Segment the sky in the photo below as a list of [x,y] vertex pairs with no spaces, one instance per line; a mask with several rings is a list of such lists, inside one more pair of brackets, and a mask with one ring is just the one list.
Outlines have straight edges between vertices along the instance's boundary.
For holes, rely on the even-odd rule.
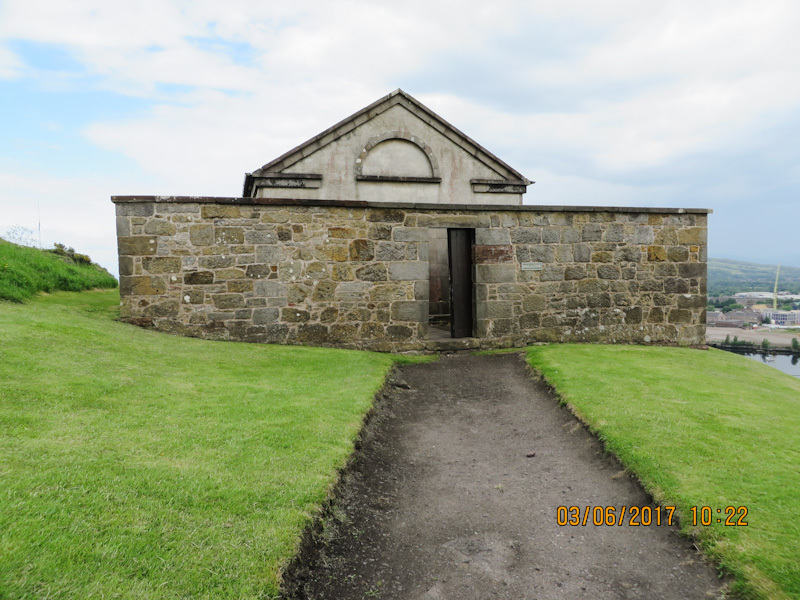
[[117,274],[113,194],[241,196],[243,176],[397,88],[403,89],[531,180],[524,204],[709,208],[709,256],[800,267],[800,4],[795,0],[659,0],[542,0],[446,1],[319,0],[290,2],[271,0],[0,0],[0,236],[27,227],[46,248],[57,242],[72,246]]

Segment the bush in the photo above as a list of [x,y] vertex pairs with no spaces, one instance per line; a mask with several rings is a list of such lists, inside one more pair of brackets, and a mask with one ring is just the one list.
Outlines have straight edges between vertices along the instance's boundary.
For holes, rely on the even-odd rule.
[[800,341],[798,341],[798,338],[794,337],[791,342],[791,347],[794,352],[800,352]]
[[768,339],[764,338],[761,343],[761,345],[762,349],[767,350],[769,349],[771,344],[770,343]]

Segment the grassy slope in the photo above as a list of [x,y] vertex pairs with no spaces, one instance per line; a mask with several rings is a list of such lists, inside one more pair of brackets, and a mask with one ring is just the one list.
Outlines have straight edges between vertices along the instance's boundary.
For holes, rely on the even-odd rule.
[[175,598],[263,598],[277,592],[281,566],[292,556],[299,535],[333,483],[336,469],[345,463],[366,410],[392,362],[390,356],[352,351],[212,342],[168,336],[112,321],[119,299],[116,291],[53,294],[24,305],[0,304],[0,598],[40,597]]
[[113,288],[117,286],[116,280],[109,274],[93,265],[72,264],[52,253],[28,247],[16,245],[0,239],[0,300],[20,302],[30,298],[40,291],[50,292],[55,290],[78,291],[95,288]]
[[531,348],[528,360],[607,444],[641,479],[657,500],[678,506],[684,523],[690,523],[689,506],[748,506],[747,527],[726,527],[715,524],[695,531],[709,552],[738,577],[737,587],[751,597],[778,598],[800,598],[800,518],[800,380],[753,361],[723,351],[652,347],[577,345],[557,345]]

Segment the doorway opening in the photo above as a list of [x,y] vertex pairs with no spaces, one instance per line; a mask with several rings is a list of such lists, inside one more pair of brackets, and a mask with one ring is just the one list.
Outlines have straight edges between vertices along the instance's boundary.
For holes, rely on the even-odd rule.
[[473,291],[473,264],[472,257],[475,234],[474,229],[457,229],[431,228],[429,232],[429,339],[439,339],[473,337],[474,310]]

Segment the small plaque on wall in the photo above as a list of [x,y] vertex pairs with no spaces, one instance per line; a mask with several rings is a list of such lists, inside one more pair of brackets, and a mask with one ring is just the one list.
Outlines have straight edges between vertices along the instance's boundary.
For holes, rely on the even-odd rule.
[[539,271],[543,269],[543,263],[539,262],[521,262],[521,270],[526,271]]

